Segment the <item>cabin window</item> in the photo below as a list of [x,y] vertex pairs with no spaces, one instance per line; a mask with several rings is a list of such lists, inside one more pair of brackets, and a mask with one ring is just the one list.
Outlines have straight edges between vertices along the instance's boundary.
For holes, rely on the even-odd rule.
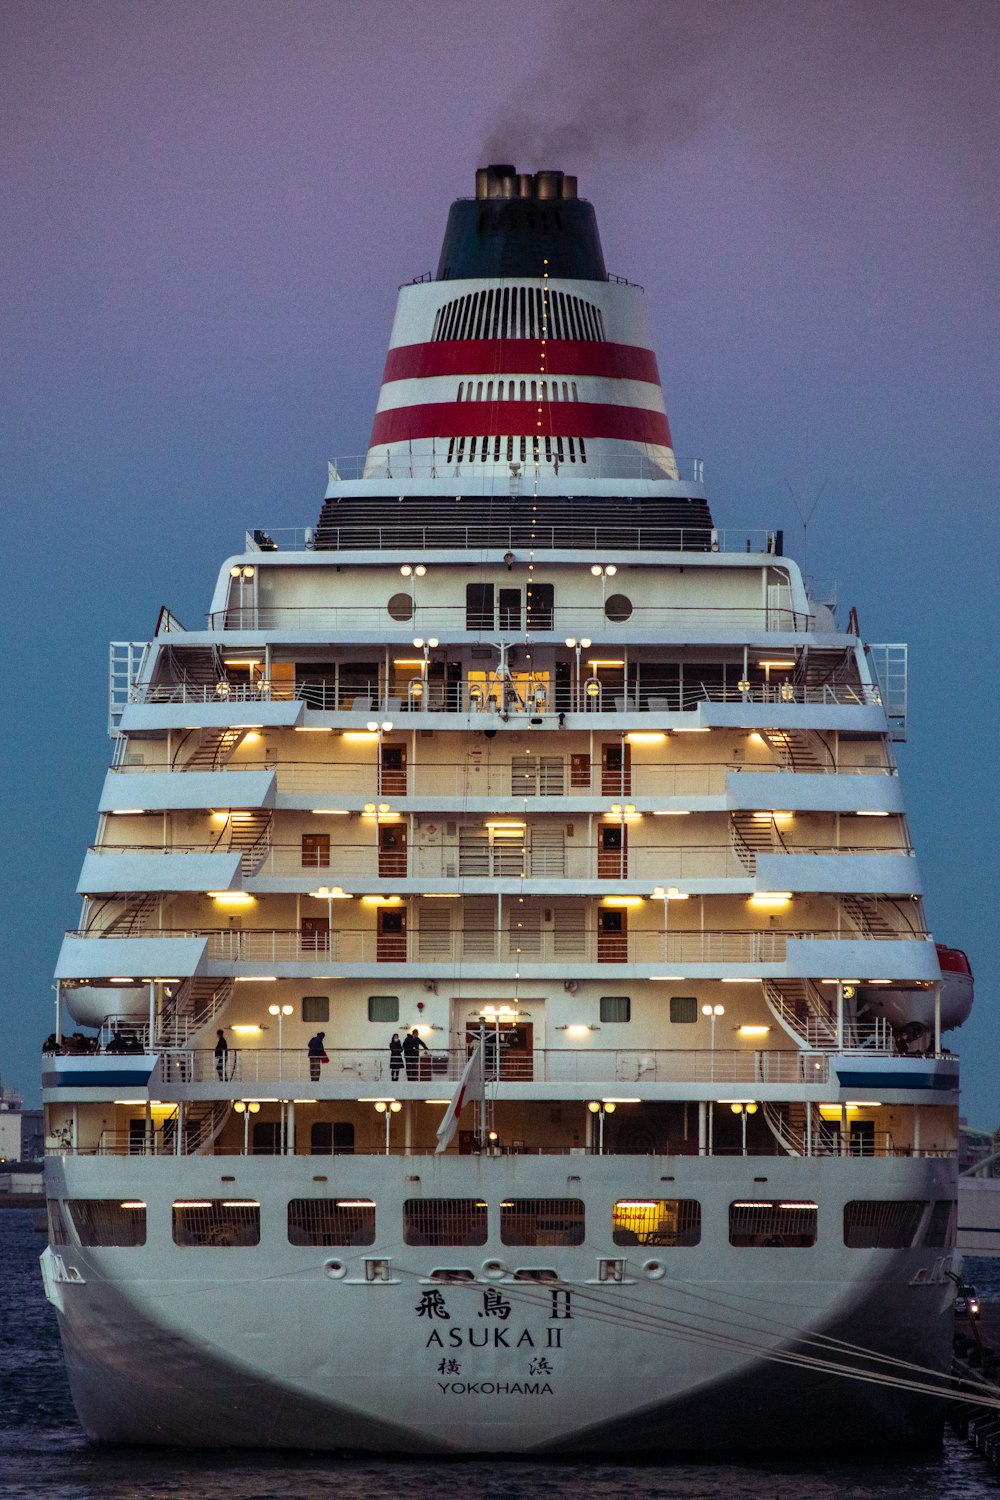
[[701,1236],[701,1206],[697,1200],[664,1200],[626,1199],[615,1202],[612,1213],[612,1235],[614,1244],[665,1247],[689,1247],[699,1244]]
[[600,1009],[599,1016],[601,1023],[622,1023],[629,1022],[631,1017],[631,1001],[629,996],[623,995],[600,996]]
[[563,1246],[583,1244],[585,1229],[584,1203],[578,1198],[560,1199],[518,1199],[504,1200],[501,1205],[501,1243],[512,1246]]
[[671,996],[669,1000],[669,1020],[675,1024],[685,1024],[696,1023],[698,1018],[698,1006],[697,997],[685,996]]
[[813,1246],[816,1242],[818,1213],[817,1204],[797,1201],[739,1201],[731,1203],[729,1213],[729,1239],[733,1246],[743,1248],[801,1248]]
[[301,1007],[301,1021],[312,1023],[329,1021],[330,1007],[329,997],[322,995],[302,996]]
[[481,1200],[465,1199],[412,1199],[404,1201],[404,1241],[409,1245],[454,1245],[477,1246],[485,1244],[487,1239],[487,1204]]
[[401,591],[393,594],[388,601],[387,610],[392,619],[398,621],[407,621],[411,619],[413,614],[413,598],[409,593]]
[[228,1248],[256,1246],[260,1241],[260,1205],[255,1201],[234,1199],[223,1200],[177,1200],[172,1206],[173,1240],[180,1247]]
[[113,1247],[136,1247],[146,1244],[146,1203],[138,1200],[67,1200],[65,1205],[82,1246]]
[[853,1200],[844,1205],[844,1242],[846,1247],[870,1249],[874,1248],[897,1249],[909,1248],[914,1245],[929,1205],[926,1201],[910,1200]]
[[399,1020],[399,999],[398,995],[382,994],[368,996],[368,1021],[387,1024],[397,1024]]
[[362,1197],[338,1200],[318,1199],[293,1199],[289,1201],[287,1211],[288,1239],[291,1245],[317,1245],[330,1246],[369,1245],[375,1242],[375,1203]]
[[494,589],[492,584],[471,583],[466,586],[466,630],[475,631],[494,628]]

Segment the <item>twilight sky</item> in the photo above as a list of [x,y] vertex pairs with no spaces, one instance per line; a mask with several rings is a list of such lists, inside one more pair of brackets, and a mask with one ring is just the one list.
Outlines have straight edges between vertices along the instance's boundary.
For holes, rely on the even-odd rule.
[[106,641],[149,637],[161,602],[192,627],[202,618],[218,566],[251,526],[307,526],[318,518],[328,458],[365,449],[398,284],[435,266],[449,201],[472,193],[474,167],[492,159],[574,171],[597,210],[609,269],[644,284],[678,453],[701,458],[717,523],[785,529],[787,550],[802,559],[800,511],[809,514],[808,571],[838,581],[842,618],[857,605],[865,639],[911,644],[911,740],[898,754],[935,937],[969,952],[978,984],[974,1017],[948,1040],[965,1057],[965,1114],[983,1128],[1000,1125],[996,842],[988,790],[997,751],[996,688],[977,655],[997,608],[1000,4],[990,0],[512,0],[499,7],[438,0],[5,0],[0,12],[1,480],[8,577],[2,601],[12,715],[4,738],[6,989],[0,1009],[0,1078],[36,1104],[39,1043],[53,1025],[52,973],[62,930],[77,923],[76,882],[111,746],[106,737]]

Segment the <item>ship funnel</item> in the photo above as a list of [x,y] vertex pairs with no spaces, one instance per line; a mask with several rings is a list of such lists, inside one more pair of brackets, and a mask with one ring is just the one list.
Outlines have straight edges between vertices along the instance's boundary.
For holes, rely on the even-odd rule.
[[462,198],[451,204],[436,275],[401,289],[365,470],[366,477],[498,478],[506,486],[528,476],[577,485],[583,480],[676,479],[677,469],[641,289],[607,274],[593,205],[578,196],[576,176],[548,168],[524,174],[511,162],[493,162],[475,170],[475,198]]
[[493,199],[532,198],[544,200],[562,199],[568,200],[577,198],[577,177],[553,170],[542,170],[532,174],[519,174],[512,164],[492,164],[478,169],[476,173],[476,199]]

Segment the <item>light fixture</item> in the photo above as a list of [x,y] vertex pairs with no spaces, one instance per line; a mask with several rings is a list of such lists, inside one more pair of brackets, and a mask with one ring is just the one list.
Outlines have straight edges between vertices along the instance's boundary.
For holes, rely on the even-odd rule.
[[311,809],[312,815],[323,816],[350,816],[349,810],[343,809]]
[[628,908],[642,906],[645,898],[641,896],[606,896],[601,899],[601,905],[608,908]]
[[412,576],[421,577],[426,575],[427,569],[425,565],[421,564],[413,565],[409,564],[400,565],[400,574],[404,577],[408,578]]
[[250,982],[254,983],[269,982],[276,982],[277,976],[271,975],[251,975],[249,976],[236,976],[234,982],[239,983],[243,983]]
[[216,904],[224,909],[235,910],[248,908],[256,903],[256,897],[249,892],[241,891],[210,891],[206,893]]
[[686,816],[690,815],[690,810],[684,809],[655,809],[653,816]]
[[764,891],[752,894],[748,899],[748,904],[759,907],[780,907],[792,901],[792,892],[774,892]]
[[859,817],[890,817],[889,811],[867,810],[857,810],[855,815]]
[[249,1036],[262,1034],[263,1029],[261,1025],[256,1023],[240,1023],[232,1025],[230,1029],[236,1034]]
[[328,734],[333,732],[331,726],[320,726],[298,725],[294,726],[294,732],[319,733]]
[[743,1024],[736,1028],[738,1035],[749,1038],[756,1038],[765,1036],[769,1033],[771,1028],[767,1025],[747,1024]]
[[626,740],[633,744],[657,744],[665,742],[668,736],[662,731],[631,731],[626,736]]
[[369,743],[374,742],[377,738],[377,731],[359,730],[344,730],[341,737],[346,741],[354,743]]
[[624,659],[590,659],[588,663],[592,669],[603,668],[615,668],[624,666]]

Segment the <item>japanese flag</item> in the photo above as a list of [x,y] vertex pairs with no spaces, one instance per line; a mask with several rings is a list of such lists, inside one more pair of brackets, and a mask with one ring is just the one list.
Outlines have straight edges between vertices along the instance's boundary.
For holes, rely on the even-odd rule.
[[470,1055],[463,1071],[455,1094],[437,1130],[437,1155],[445,1151],[456,1133],[460,1115],[465,1104],[485,1097],[481,1044],[477,1044]]

